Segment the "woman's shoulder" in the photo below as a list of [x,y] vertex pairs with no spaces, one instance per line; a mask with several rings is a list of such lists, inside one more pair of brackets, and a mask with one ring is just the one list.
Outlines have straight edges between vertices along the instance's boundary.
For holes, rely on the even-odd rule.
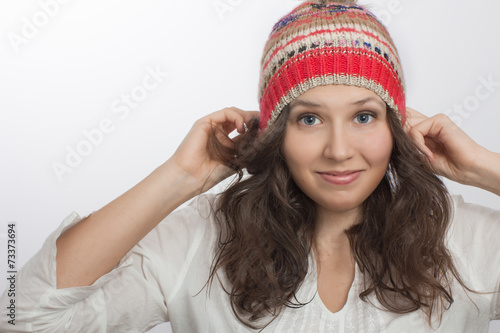
[[488,228],[498,228],[500,223],[500,210],[495,209],[477,204],[468,202],[463,199],[462,195],[451,195],[452,209],[452,213],[451,217],[452,223],[451,230],[462,229],[468,229],[472,228],[475,229],[487,227]]
[[468,272],[474,275],[486,277],[486,273],[496,281],[500,276],[500,269],[498,264],[500,261],[500,211],[473,203],[466,202],[461,195],[452,195],[452,214],[451,223],[447,237],[447,244],[456,262],[460,263],[459,267]]
[[500,210],[496,210],[492,208],[486,207],[478,204],[466,202],[461,195],[451,195],[452,206],[451,217],[451,223],[449,231],[449,235],[450,239],[463,243],[474,244],[481,239],[486,241],[489,237],[498,239],[500,228]]

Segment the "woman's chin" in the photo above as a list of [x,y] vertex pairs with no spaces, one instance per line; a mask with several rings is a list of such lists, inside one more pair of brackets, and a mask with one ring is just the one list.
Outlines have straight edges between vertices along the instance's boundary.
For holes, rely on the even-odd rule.
[[332,213],[339,214],[351,212],[358,209],[361,205],[363,201],[356,200],[349,198],[340,198],[333,200],[329,200],[318,204],[322,210]]

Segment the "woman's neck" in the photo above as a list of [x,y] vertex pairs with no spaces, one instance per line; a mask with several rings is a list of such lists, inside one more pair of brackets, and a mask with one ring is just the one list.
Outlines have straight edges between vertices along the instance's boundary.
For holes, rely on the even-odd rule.
[[316,221],[314,239],[314,247],[316,252],[320,257],[333,256],[339,255],[343,256],[350,253],[350,245],[349,240],[345,232],[347,230],[356,223],[359,213],[359,207],[354,209],[346,211],[338,212],[327,211],[323,209],[319,209],[318,220]]

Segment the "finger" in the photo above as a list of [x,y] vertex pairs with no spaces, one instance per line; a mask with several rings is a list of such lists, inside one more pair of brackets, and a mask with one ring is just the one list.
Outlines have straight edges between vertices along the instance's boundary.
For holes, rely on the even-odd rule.
[[234,108],[226,108],[208,115],[206,120],[208,120],[210,124],[217,127],[221,130],[227,135],[235,129],[237,129],[240,133],[244,132],[244,127],[245,119],[243,111],[239,109],[232,107]]
[[427,146],[426,141],[426,137],[435,139],[439,139],[439,136],[444,126],[441,117],[433,116],[435,117],[428,118],[415,125],[410,129],[408,133],[412,138],[420,150],[432,161],[434,160],[434,154],[431,149]]
[[238,108],[233,107],[229,109],[231,109],[240,114],[244,119],[243,126],[242,128],[238,126],[237,129],[240,134],[245,133],[247,129],[247,128],[246,124],[250,122],[253,118],[259,119],[260,115],[260,111],[245,111]]
[[261,112],[255,111],[245,111],[238,108],[232,107],[233,108],[229,108],[234,111],[240,115],[243,119],[242,123],[239,120],[236,124],[236,128],[238,132],[238,133],[242,134],[246,132],[247,130],[247,125],[251,120],[255,118],[259,119],[260,113]]
[[245,113],[245,122],[249,122],[251,120],[255,118],[259,118],[260,116],[260,112],[258,111],[244,111]]
[[[458,144],[457,138],[464,134],[446,115],[442,114],[437,115],[429,118],[424,121],[413,127],[410,133],[414,134],[418,132],[421,136],[429,142],[433,142],[439,145],[437,147],[442,145],[446,146]],[[429,151],[434,152],[431,148]],[[429,144],[424,146],[429,147]]]
[[434,116],[429,118],[428,118],[414,126],[415,129],[421,132],[424,136],[428,136],[432,138],[438,139],[440,141],[446,140],[446,136],[450,133],[450,130],[454,128],[458,128],[446,115],[442,114],[438,114]]
[[431,149],[430,150],[426,144],[425,138],[421,133],[417,132],[411,135],[411,136],[418,148],[430,161],[434,161],[434,155]]
[[407,107],[406,110],[406,121],[404,127],[405,132],[409,133],[408,132],[411,128],[419,123],[424,120],[428,118],[428,117],[417,111],[411,108]]

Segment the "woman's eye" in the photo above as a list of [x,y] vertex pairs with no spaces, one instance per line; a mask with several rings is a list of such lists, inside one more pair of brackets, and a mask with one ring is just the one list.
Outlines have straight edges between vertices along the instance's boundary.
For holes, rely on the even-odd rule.
[[355,121],[361,124],[365,124],[370,122],[372,121],[374,117],[372,114],[366,113],[361,113],[355,117]]
[[319,119],[316,116],[312,115],[306,115],[302,117],[301,116],[300,121],[304,124],[310,126],[315,125],[319,123]]

